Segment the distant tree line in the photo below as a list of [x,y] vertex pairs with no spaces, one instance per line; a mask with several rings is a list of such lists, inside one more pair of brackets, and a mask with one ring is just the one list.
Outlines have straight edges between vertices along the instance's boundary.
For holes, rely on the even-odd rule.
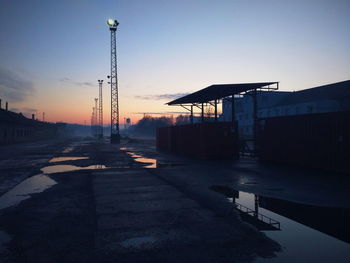
[[162,116],[160,117],[156,117],[148,116],[146,115],[135,124],[128,129],[128,132],[133,134],[140,135],[151,136],[155,136],[157,127],[161,127],[175,125],[181,125],[188,124],[190,123],[190,119],[188,115],[180,115],[175,118],[171,117]]

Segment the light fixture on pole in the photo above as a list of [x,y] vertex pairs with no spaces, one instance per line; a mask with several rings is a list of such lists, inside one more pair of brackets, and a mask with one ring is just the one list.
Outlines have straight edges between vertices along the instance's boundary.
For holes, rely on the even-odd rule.
[[109,27],[111,34],[111,72],[110,76],[111,94],[111,143],[120,143],[119,122],[119,113],[118,90],[117,66],[116,41],[116,33],[118,24],[117,20],[112,19],[108,19],[107,24]]

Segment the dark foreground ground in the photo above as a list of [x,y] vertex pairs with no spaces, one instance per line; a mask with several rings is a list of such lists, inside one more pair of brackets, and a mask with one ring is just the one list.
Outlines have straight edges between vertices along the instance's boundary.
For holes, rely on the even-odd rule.
[[[309,204],[325,204],[336,206],[349,206],[349,182],[341,177],[321,180],[316,180],[312,175],[305,180],[289,171],[289,175],[282,181],[279,168],[263,167],[249,160],[234,164],[226,162],[203,162],[183,159],[155,152],[154,141],[140,140],[125,140],[119,146],[89,140],[75,139],[1,147],[0,160],[0,194],[4,193],[28,176],[42,173],[40,169],[46,166],[53,166],[44,170],[57,184],[42,192],[36,194],[14,206],[0,210],[0,231],[5,232],[11,239],[0,247],[0,262],[252,262],[259,259],[273,257],[281,248],[279,244],[268,238],[251,225],[243,222],[237,212],[222,194],[211,190],[213,186],[228,186],[240,190],[251,191],[273,197],[277,196],[292,201],[302,201]],[[70,157],[89,157],[88,159],[48,163],[52,157]],[[62,172],[70,167],[63,165],[74,165],[91,169]],[[157,168],[144,168],[149,166],[152,161],[141,157],[157,158]],[[340,180],[335,189],[328,188],[328,180]]]

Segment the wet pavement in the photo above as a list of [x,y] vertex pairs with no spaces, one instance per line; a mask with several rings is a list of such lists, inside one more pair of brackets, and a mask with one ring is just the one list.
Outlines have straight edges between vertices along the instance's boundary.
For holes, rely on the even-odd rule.
[[2,209],[19,204],[20,202],[29,198],[32,194],[39,193],[43,191],[56,184],[56,182],[49,177],[43,174],[39,174],[28,178],[23,181],[17,185],[12,189],[1,196],[0,197],[0,209]]
[[[267,166],[248,159],[238,162],[205,162],[187,159],[155,152],[154,141],[135,140],[125,141],[117,147],[106,143],[80,139],[63,143],[44,154],[39,151],[48,145],[30,146],[22,161],[25,167],[35,164],[29,173],[16,176],[10,168],[15,162],[8,158],[0,159],[0,171],[6,171],[5,177],[0,178],[0,189],[9,189],[0,198],[0,234],[11,238],[0,244],[6,248],[0,254],[14,262],[99,262],[214,262],[329,262],[349,262],[349,241],[347,221],[349,210],[349,180],[340,176],[325,176],[315,172]],[[271,221],[280,223],[280,230],[271,229]],[[238,205],[249,212],[247,216],[237,209]],[[260,223],[258,218],[265,218],[266,222]],[[275,251],[278,257],[272,257]],[[281,245],[282,251],[278,252]]]
[[268,236],[282,245],[283,250],[277,254],[277,258],[265,260],[259,259],[259,262],[346,262],[350,262],[350,234],[348,224],[350,220],[350,208],[339,208],[319,206],[314,206],[297,203],[275,198],[271,198],[237,190],[224,186],[214,186],[209,189],[220,193],[227,198],[228,201],[232,203],[234,209],[240,212],[242,220],[253,225]]
[[281,231],[263,231],[266,235],[279,243],[283,248],[282,252],[278,253],[276,258],[267,260],[259,260],[258,262],[330,262],[350,262],[350,234],[347,230],[349,229],[348,224],[350,217],[350,209],[309,206],[277,199],[273,199],[244,192],[238,192],[239,197],[230,201],[240,204],[242,204],[254,210],[257,208],[260,213],[281,223]]
[[3,254],[6,249],[6,245],[11,241],[11,239],[10,235],[3,231],[0,231],[0,253],[2,252]]

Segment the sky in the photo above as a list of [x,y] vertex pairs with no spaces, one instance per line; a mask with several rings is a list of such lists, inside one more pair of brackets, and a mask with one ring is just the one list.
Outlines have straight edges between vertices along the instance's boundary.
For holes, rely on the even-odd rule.
[[116,18],[120,24],[117,31],[117,49],[120,114],[120,122],[129,117],[134,123],[146,113],[167,113],[183,111],[178,107],[164,105],[168,101],[214,84],[272,81],[280,81],[280,90],[288,91],[299,90],[350,79],[350,0],[344,0],[143,0],[59,0],[0,0],[0,98],[3,102],[8,101],[10,110],[27,114],[36,113],[39,120],[45,111],[45,121],[89,124],[95,97],[98,97],[98,79],[104,79],[104,120],[107,125],[110,120],[110,90],[106,76],[110,74],[110,33],[105,21],[109,18]]

